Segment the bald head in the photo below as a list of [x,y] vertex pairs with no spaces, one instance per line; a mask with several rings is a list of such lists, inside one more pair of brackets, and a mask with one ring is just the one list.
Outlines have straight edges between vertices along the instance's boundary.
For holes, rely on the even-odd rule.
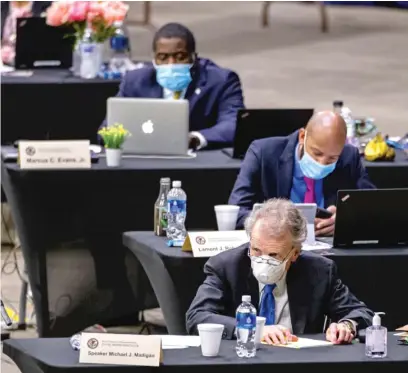
[[334,137],[338,137],[340,141],[344,142],[346,138],[346,124],[343,118],[338,114],[331,111],[322,111],[313,115],[307,124],[306,129],[309,135],[313,135],[313,132],[323,133],[330,138]]
[[345,145],[347,131],[345,122],[341,116],[331,111],[322,111],[313,115],[313,116],[309,121],[305,129],[301,129],[299,132],[300,158],[305,150],[313,158],[320,163],[324,165],[330,164],[337,161]]

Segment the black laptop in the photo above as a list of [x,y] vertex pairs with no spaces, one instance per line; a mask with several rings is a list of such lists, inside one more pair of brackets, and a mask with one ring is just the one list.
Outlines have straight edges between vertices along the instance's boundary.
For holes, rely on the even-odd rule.
[[339,190],[337,196],[337,211],[333,246],[336,248],[373,247],[383,248],[408,246],[408,189],[376,189],[371,190]]
[[237,120],[233,151],[226,149],[226,153],[234,158],[243,159],[251,143],[255,140],[269,137],[286,136],[301,128],[306,126],[315,109],[240,109],[237,115]]
[[69,27],[54,27],[47,25],[45,17],[32,17],[30,18],[21,18],[17,19],[16,43],[15,69],[22,69],[51,68],[62,68],[66,69],[72,66],[72,52],[73,38],[66,35],[72,35],[73,30]]

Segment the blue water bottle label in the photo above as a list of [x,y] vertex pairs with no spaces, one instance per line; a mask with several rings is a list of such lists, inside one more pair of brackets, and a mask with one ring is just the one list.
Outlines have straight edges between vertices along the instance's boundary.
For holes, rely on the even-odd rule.
[[95,49],[94,45],[83,45],[82,51],[85,53],[93,53],[93,52]]
[[240,313],[238,312],[236,316],[237,326],[239,328],[248,329],[252,329],[256,327],[256,316],[255,314],[245,313]]
[[168,200],[168,211],[173,214],[181,213],[185,213],[186,211],[186,201],[178,200]]
[[129,42],[127,37],[122,35],[115,35],[117,36],[113,36],[110,41],[111,48],[118,51],[127,50],[129,45]]

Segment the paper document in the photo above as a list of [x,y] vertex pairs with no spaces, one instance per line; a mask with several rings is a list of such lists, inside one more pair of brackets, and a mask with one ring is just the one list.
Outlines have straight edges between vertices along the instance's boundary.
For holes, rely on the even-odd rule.
[[332,245],[329,244],[324,242],[319,241],[315,241],[313,244],[303,243],[302,246],[302,250],[306,251],[319,250],[327,250],[332,248]]
[[190,347],[199,347],[200,345],[200,337],[198,336],[192,336],[170,335],[161,335],[162,344],[162,348],[165,349],[185,348]]
[[[308,339],[310,338],[297,338],[299,339],[295,342],[289,342],[285,345],[272,345],[274,346],[292,348],[298,349],[302,348],[319,347],[330,346],[334,344],[332,343],[327,341]],[[261,343],[266,344],[266,341]]]

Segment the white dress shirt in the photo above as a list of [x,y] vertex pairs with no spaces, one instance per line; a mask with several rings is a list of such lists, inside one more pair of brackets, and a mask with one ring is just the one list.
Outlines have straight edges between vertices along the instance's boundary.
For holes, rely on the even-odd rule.
[[[190,135],[197,137],[199,140],[199,144],[197,148],[197,150],[205,147],[206,145],[207,147],[207,142],[205,138],[201,133],[196,131],[192,131],[191,133],[190,131]],[[174,96],[174,92],[165,88],[163,90],[163,98],[166,99],[175,99]],[[178,98],[183,98],[185,97],[186,89],[185,89],[180,93],[180,97]]]
[[[275,288],[273,291],[273,295],[275,299],[275,324],[283,326],[289,329],[290,332],[293,333],[290,312],[289,300],[288,297],[286,279],[286,273],[277,283]],[[261,303],[263,291],[265,284],[259,283],[260,296],[259,297]]]
[[[290,332],[293,333],[292,324],[290,313],[290,308],[287,289],[286,278],[286,273],[277,283],[273,293],[275,300],[275,324],[283,326],[289,329]],[[265,285],[259,282],[259,288],[260,292],[259,299],[259,307],[262,300],[262,295]],[[348,319],[343,319],[338,322],[344,321],[348,321],[352,323],[355,334],[357,330],[357,324],[354,320]]]

